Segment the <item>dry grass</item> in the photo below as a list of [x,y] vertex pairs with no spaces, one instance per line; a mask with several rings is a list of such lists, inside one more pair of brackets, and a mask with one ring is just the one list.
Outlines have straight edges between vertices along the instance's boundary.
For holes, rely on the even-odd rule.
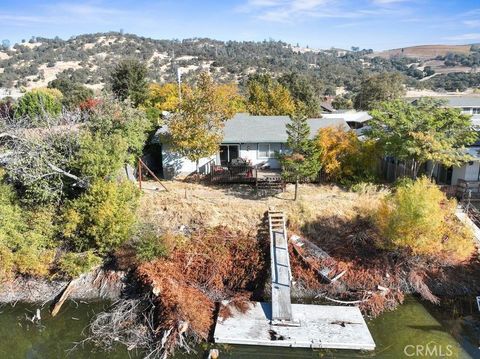
[[416,46],[408,47],[397,49],[388,50],[377,53],[373,55],[386,58],[390,58],[396,56],[403,56],[422,59],[430,59],[434,58],[439,55],[444,56],[450,53],[455,53],[466,54],[470,53],[471,45],[422,45],[420,46]]
[[191,229],[212,228],[220,225],[247,233],[255,232],[268,208],[285,211],[291,228],[298,228],[320,217],[342,217],[346,219],[351,219],[372,209],[377,207],[385,192],[368,191],[364,193],[358,193],[348,192],[336,186],[316,185],[305,184],[300,186],[299,199],[295,203],[292,199],[294,190],[293,185],[288,185],[286,191],[275,196],[258,199],[250,186],[242,185],[234,185],[215,187],[174,181],[165,183],[170,192],[157,192],[147,191],[141,201],[140,218],[146,222],[153,223],[164,231],[175,231],[184,226]]

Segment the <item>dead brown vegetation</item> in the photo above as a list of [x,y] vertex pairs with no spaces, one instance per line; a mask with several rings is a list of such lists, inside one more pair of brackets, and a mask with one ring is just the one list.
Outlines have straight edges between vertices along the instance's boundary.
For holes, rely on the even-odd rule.
[[[170,257],[143,264],[137,270],[137,275],[143,283],[153,289],[157,304],[158,334],[168,351],[185,342],[185,337],[206,340],[214,322],[215,303],[227,300],[239,309],[244,311],[246,301],[254,298],[253,293],[264,285],[268,268],[268,241],[261,229],[265,211],[270,208],[284,211],[288,219],[288,231],[290,235],[294,233],[313,242],[332,257],[327,259],[305,259],[298,250],[290,250],[293,275],[296,285],[321,298],[329,297],[336,300],[357,302],[363,313],[376,316],[387,310],[394,310],[404,299],[405,293],[417,293],[427,300],[434,302],[441,291],[455,286],[451,269],[430,258],[410,255],[407,251],[389,251],[376,245],[381,239],[370,216],[378,206],[387,191],[370,186],[360,193],[347,192],[335,186],[301,185],[299,201],[293,202],[293,187],[287,185],[287,192],[273,197],[258,199],[248,186],[209,187],[200,184],[172,182],[167,184],[169,192],[153,192],[145,194],[140,214],[145,223],[154,223],[163,233],[182,233],[183,241],[171,244]],[[318,274],[322,267],[332,268],[330,278],[346,271],[339,281],[328,283]],[[443,284],[441,288],[434,285],[436,278],[447,278],[449,284]],[[232,314],[224,305],[218,317],[225,318]],[[266,298],[254,297],[259,301]]]
[[250,299],[252,293],[262,281],[258,279],[265,273],[264,244],[253,234],[247,234],[222,227],[211,229],[201,230],[194,233],[188,242],[174,249],[168,259],[161,259],[141,265],[137,270],[137,274],[141,281],[152,288],[153,292],[157,297],[159,322],[158,329],[161,336],[169,332],[167,350],[172,350],[185,336],[206,340],[214,322],[214,311],[216,302],[233,298],[236,306],[241,307],[241,301]]
[[[316,262],[302,260],[301,256],[294,256],[291,261],[294,278],[304,282],[305,286],[317,289],[321,297],[327,296],[347,301],[361,301],[359,305],[364,314],[376,316],[387,310],[392,310],[402,303],[406,293],[416,293],[426,300],[438,305],[440,296],[458,292],[459,286],[463,288],[462,295],[467,291],[474,293],[480,289],[478,280],[475,280],[475,273],[471,268],[478,268],[478,260],[474,258],[468,263],[458,263],[455,267],[449,262],[440,261],[433,257],[414,255],[407,250],[390,251],[379,248],[375,242],[381,240],[370,218],[359,216],[349,219],[342,217],[327,217],[319,216],[315,221],[296,228],[298,232],[318,245],[335,259],[336,263],[327,262],[320,260]],[[341,283],[326,284],[317,273],[318,268],[332,267],[332,277],[341,272],[347,271],[341,278]],[[469,282],[469,290],[451,273],[462,273],[463,282]]]

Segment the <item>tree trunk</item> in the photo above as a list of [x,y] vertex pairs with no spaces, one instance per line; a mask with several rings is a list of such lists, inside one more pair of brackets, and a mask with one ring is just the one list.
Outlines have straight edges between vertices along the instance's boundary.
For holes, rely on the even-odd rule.
[[297,177],[295,184],[295,188],[294,201],[298,200],[297,199],[298,193],[298,187],[299,181]]
[[196,160],[196,180],[198,183],[200,178],[199,175],[199,160]]
[[433,177],[433,175],[435,168],[436,164],[437,163],[433,162],[432,168],[430,172],[430,179],[434,178]]

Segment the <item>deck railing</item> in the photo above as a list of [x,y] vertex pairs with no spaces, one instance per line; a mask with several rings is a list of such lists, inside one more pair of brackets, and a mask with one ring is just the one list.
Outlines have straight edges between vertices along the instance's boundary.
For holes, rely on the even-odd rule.
[[217,165],[212,166],[211,178],[210,176],[212,182],[237,182],[246,183],[255,182],[257,175],[257,170],[255,166],[248,165],[230,165],[226,167]]

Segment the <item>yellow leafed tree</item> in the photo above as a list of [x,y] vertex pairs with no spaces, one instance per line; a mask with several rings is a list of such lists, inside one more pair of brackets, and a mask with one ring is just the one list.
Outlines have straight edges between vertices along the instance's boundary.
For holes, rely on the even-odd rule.
[[233,88],[226,85],[216,85],[208,74],[202,72],[196,87],[189,93],[185,97],[181,103],[178,111],[170,120],[168,125],[169,129],[170,142],[174,150],[181,155],[196,163],[198,173],[198,167],[200,159],[215,154],[222,139],[222,131],[224,122],[232,117],[237,112],[238,106],[238,94]]
[[[174,83],[168,83],[160,85],[160,84],[153,83],[149,85],[147,101],[145,103],[149,106],[154,107],[161,111],[166,111],[173,112],[177,110],[179,106],[180,102],[179,93],[179,89],[178,84]],[[191,90],[188,85],[182,83],[181,88],[183,96],[184,95],[188,94]]]
[[391,249],[406,248],[411,250],[413,254],[431,256],[443,261],[454,262],[469,259],[474,251],[473,234],[455,217],[456,201],[447,199],[444,193],[425,176],[414,182],[409,181],[399,186],[393,194],[384,198],[375,216],[375,221],[384,241],[379,245]]

